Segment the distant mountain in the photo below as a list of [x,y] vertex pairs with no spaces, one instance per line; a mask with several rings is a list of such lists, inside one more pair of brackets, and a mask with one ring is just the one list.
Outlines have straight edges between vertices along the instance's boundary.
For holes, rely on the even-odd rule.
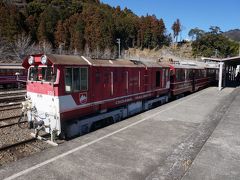
[[240,42],[240,29],[233,29],[235,30],[230,30],[226,32],[224,32],[224,35],[229,38],[236,41]]

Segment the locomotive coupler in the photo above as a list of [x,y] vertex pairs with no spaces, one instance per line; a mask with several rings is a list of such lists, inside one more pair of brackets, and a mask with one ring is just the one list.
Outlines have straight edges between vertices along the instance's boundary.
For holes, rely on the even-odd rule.
[[43,126],[44,122],[42,125],[37,125],[36,123],[38,122],[34,122],[34,124],[35,128],[34,126],[35,132],[35,138],[37,138],[40,131],[41,130],[45,127]]
[[32,122],[36,124],[33,124],[38,126],[34,128],[35,132],[36,133],[31,133],[31,136],[42,141],[46,142],[51,145],[54,146],[58,146],[58,145],[55,141],[54,143],[55,137],[51,132],[51,140],[46,139],[46,138],[39,135],[40,130],[42,130],[47,127],[49,126],[45,126],[43,121],[38,121],[40,122]]
[[34,123],[32,120],[33,124],[33,128],[36,129],[42,129],[44,126],[44,121],[42,120],[38,121],[34,121]]
[[50,133],[51,137],[51,140],[47,140],[47,139],[39,135],[39,133],[40,131],[46,129],[44,128],[49,128],[49,126],[45,125],[43,120],[39,120],[41,121],[29,121],[33,123],[33,127],[35,131],[35,133],[34,134],[30,134],[34,137],[38,139],[46,142],[51,145],[55,146],[59,145],[55,142],[56,138],[56,135],[57,131],[53,130],[52,129]]

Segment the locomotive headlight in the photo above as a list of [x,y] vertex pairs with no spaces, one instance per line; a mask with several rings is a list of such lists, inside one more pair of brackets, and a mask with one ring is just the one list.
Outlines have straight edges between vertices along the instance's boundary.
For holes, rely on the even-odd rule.
[[45,65],[47,64],[47,56],[46,55],[42,55],[41,58],[41,63]]
[[33,56],[29,56],[28,61],[29,64],[32,65],[34,64],[34,57]]

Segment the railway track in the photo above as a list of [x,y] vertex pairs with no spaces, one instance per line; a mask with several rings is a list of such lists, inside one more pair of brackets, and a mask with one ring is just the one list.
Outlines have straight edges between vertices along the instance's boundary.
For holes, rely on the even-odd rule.
[[[19,125],[23,125],[22,124],[27,122],[27,120],[22,120],[20,123],[19,120],[20,116],[21,118],[21,114],[14,115],[14,114],[8,117],[4,117],[0,118],[0,129],[3,128],[19,124]],[[11,105],[9,110],[9,108],[5,109],[0,109],[0,113],[2,110],[3,114],[5,111],[10,111],[16,109],[20,109],[20,108],[19,104],[18,107],[11,107]]]
[[[18,124],[18,121],[20,117],[21,111],[20,112],[21,106],[20,107],[21,103],[22,102],[14,102],[16,103],[5,104],[1,104],[0,107],[0,111],[1,115],[0,120],[0,128],[8,127],[14,125]],[[23,123],[27,121],[22,121],[24,122],[20,122]]]
[[19,94],[21,95],[14,95],[2,97],[0,97],[0,102],[2,103],[6,103],[9,102],[7,103],[12,102],[18,100],[24,100],[25,96],[24,94]]
[[32,142],[37,140],[37,139],[33,137],[22,141],[7,145],[2,145],[4,146],[0,147],[0,151],[6,150],[11,148],[14,147],[21,145],[28,144],[26,143]]
[[[0,166],[7,163],[14,161],[18,161],[17,160],[35,153],[40,152],[47,148],[52,147],[47,142],[41,141],[34,137],[30,136],[31,132],[33,132],[28,129],[22,129],[17,126],[18,125],[12,125],[14,126],[4,127],[0,128]],[[47,134],[40,133],[40,135],[45,137]]]
[[23,141],[8,145],[1,147],[0,148],[0,166],[10,162],[19,160],[20,159],[31,155],[35,153],[43,151],[43,150],[48,148],[51,147],[51,146],[44,142],[40,141],[35,138],[28,138],[30,139],[23,140]]
[[[15,125],[19,125],[17,124],[21,125],[27,122],[27,120],[25,120],[20,122],[19,123],[17,118],[15,121],[10,121],[9,119],[5,120],[2,120],[1,118],[0,125],[0,130],[2,128],[9,127]],[[11,120],[13,120],[12,118]],[[20,119],[20,116],[19,117]]]
[[21,102],[14,102],[16,103],[11,103],[7,104],[9,103],[1,104],[0,107],[0,112],[10,110],[20,109],[21,107]]
[[12,120],[10,119],[20,118],[20,115],[15,115],[8,117],[0,118],[0,122],[3,121]]
[[[20,122],[21,126],[26,129],[22,129],[18,127],[18,121],[21,116],[21,103],[25,96],[26,90],[17,91],[0,91],[0,166],[7,163],[17,160],[43,150],[52,146],[29,135],[32,131],[28,130],[26,120]],[[45,135],[42,132],[41,135]]]
[[16,91],[1,91],[0,94],[0,102],[1,102],[0,106],[1,110],[3,105],[8,106],[5,104],[9,103],[9,104],[11,103],[12,105],[12,102],[20,101],[21,99],[21,101],[24,100],[26,92],[26,90],[20,90]]
[[11,90],[7,89],[9,90],[0,90],[0,96],[8,94],[21,93],[26,93],[26,90],[22,89],[22,90],[17,89],[15,90]]
[[[14,125],[18,124],[18,121],[21,116],[21,112],[19,103],[16,104],[7,106],[0,106],[0,111],[1,115],[0,120],[0,128],[8,127]],[[21,124],[25,122],[27,121],[23,121],[22,123],[21,121]]]

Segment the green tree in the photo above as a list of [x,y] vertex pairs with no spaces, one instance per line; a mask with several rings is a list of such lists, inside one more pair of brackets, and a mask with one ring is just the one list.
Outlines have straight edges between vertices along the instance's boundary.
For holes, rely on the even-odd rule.
[[4,38],[8,41],[14,41],[14,38],[15,40],[17,34],[22,33],[20,32],[24,29],[23,28],[20,23],[22,20],[20,19],[20,15],[17,9],[14,5],[8,4],[10,5],[5,5],[5,4],[0,2],[0,36]]
[[37,1],[31,1],[33,2],[29,2],[27,5],[26,12],[30,17],[30,15],[34,16],[39,17],[42,12],[47,8],[47,4]]
[[221,30],[220,27],[216,26],[212,26],[208,29],[210,29],[210,33],[215,34],[219,34],[223,32]]
[[218,57],[222,58],[230,56],[236,56],[238,51],[238,43],[230,40],[221,34],[212,33],[212,31],[206,33],[192,43],[193,55],[198,56],[202,56],[211,57],[215,56],[215,53],[217,49],[218,55],[217,53]]
[[51,52],[52,48],[58,48],[64,44],[64,50],[71,52],[75,51],[79,53],[87,49],[89,56],[93,51],[98,57],[101,53],[104,56],[114,54],[117,49],[116,39],[121,38],[121,48],[127,49],[132,47],[149,48],[151,49],[165,45],[169,45],[171,41],[170,35],[167,35],[165,25],[163,19],[158,19],[153,15],[148,15],[140,17],[136,15],[128,8],[121,9],[119,6],[114,8],[97,0],[46,0],[44,1],[33,0],[27,1],[27,5],[25,9],[21,9],[21,11],[10,3],[5,3],[9,1],[0,1],[0,37],[8,43],[14,42],[22,34],[30,35],[31,44],[40,44],[43,52]]
[[192,38],[192,40],[195,40],[199,38],[203,35],[204,35],[205,32],[202,30],[196,27],[196,28],[190,30],[188,34],[188,36]]
[[40,18],[40,23],[38,29],[38,38],[40,41],[45,40],[49,41],[50,43],[54,45],[55,43],[54,34],[55,28],[59,19],[59,15],[57,9],[51,6],[48,6],[41,15]]
[[74,36],[74,48],[80,51],[82,51],[84,48],[84,36],[85,24],[82,18],[80,16],[77,21],[77,23],[76,23],[74,28],[75,28],[74,34],[73,38]]
[[63,46],[65,46],[66,42],[66,38],[67,38],[66,34],[67,34],[65,31],[63,24],[64,23],[60,20],[59,20],[56,27],[56,31],[54,33],[55,42],[56,46],[58,46],[60,51],[62,51]]

